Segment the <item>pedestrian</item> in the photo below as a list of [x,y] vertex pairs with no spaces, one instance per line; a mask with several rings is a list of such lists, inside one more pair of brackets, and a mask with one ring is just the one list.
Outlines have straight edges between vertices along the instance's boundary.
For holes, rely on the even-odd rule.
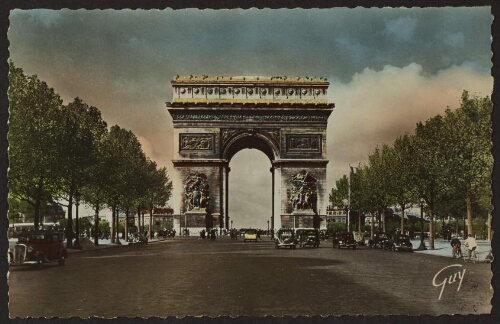
[[469,260],[471,257],[471,255],[474,250],[476,250],[478,245],[475,239],[472,234],[468,234],[468,238],[465,240],[464,244],[467,249]]
[[454,237],[453,239],[452,237],[451,243],[450,243],[452,247],[452,255],[453,259],[455,257],[461,256],[461,244],[460,240],[456,237]]

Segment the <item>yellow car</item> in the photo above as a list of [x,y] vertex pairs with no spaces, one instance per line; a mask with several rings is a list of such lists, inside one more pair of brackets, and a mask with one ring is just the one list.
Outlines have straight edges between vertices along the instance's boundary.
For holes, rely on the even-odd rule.
[[255,229],[246,229],[244,235],[244,241],[257,241],[257,230]]

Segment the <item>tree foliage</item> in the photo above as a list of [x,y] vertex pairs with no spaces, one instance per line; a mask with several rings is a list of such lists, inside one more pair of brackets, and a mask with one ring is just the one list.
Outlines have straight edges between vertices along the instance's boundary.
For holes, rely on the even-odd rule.
[[[465,90],[462,94],[460,106],[456,110],[447,109],[443,116],[437,115],[424,122],[417,123],[414,136],[406,134],[397,138],[391,146],[387,145],[377,146],[368,158],[368,164],[358,167],[355,176],[350,175],[357,184],[351,187],[351,206],[360,212],[367,212],[373,215],[375,211],[385,219],[384,214],[389,206],[399,207],[402,211],[400,221],[401,231],[416,224],[404,225],[404,210],[412,206],[418,206],[421,198],[425,201],[427,214],[429,218],[430,244],[433,249],[433,221],[436,216],[442,220],[449,217],[468,219],[468,232],[472,233],[475,226],[478,233],[484,231],[484,227],[479,228],[490,211],[490,202],[491,198],[490,183],[493,160],[491,153],[491,121],[492,103],[489,97],[480,98],[471,96]],[[333,189],[330,195],[330,203],[335,204],[348,192],[342,188],[347,179],[345,175],[336,182],[337,188]],[[481,221],[473,221],[473,215],[481,218]],[[389,229],[395,226],[391,219]]]
[[172,186],[165,168],[158,168],[156,164],[146,157],[136,136],[131,132],[116,125],[108,129],[98,108],[87,105],[79,97],[65,106],[58,94],[36,76],[27,76],[10,61],[9,70],[10,87],[8,95],[10,103],[10,113],[9,154],[10,160],[9,181],[11,209],[15,214],[20,212],[20,202],[26,202],[33,206],[35,226],[39,226],[41,208],[53,200],[68,208],[67,230],[68,244],[70,248],[73,231],[72,206],[76,195],[95,210],[97,221],[99,211],[104,208],[110,208],[114,211],[135,206],[141,201],[149,208],[164,206],[170,197]]

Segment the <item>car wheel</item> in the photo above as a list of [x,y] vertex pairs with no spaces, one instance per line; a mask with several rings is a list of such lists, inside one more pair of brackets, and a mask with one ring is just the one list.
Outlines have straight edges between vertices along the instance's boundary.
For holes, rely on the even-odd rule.
[[58,261],[59,266],[63,266],[65,263],[65,257],[63,257],[65,256],[61,257]]
[[38,270],[39,268],[39,270],[43,268],[44,262],[43,258],[39,258],[37,261],[37,265],[36,266]]

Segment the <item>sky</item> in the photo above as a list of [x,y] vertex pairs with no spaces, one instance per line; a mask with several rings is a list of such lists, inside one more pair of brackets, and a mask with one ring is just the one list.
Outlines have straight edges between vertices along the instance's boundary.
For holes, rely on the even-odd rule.
[[[492,19],[489,7],[448,8],[413,8],[409,9],[377,8],[206,10],[191,9],[179,10],[12,10],[10,17],[9,41],[10,59],[28,75],[36,74],[45,81],[68,103],[76,97],[100,109],[104,120],[111,126],[117,124],[136,133],[146,155],[173,173],[173,124],[164,102],[172,101],[171,80],[177,75],[211,75],[216,76],[245,75],[326,77],[331,82],[327,98],[336,106],[329,119],[327,133],[327,188],[333,188],[336,180],[349,172],[349,165],[364,164],[377,145],[390,144],[400,135],[414,132],[415,124],[459,106],[462,91],[466,90],[478,96],[491,96],[493,81],[491,74],[492,59],[490,34]],[[241,150],[231,161],[229,213],[235,227],[266,227],[271,214],[271,163],[261,151]]]

